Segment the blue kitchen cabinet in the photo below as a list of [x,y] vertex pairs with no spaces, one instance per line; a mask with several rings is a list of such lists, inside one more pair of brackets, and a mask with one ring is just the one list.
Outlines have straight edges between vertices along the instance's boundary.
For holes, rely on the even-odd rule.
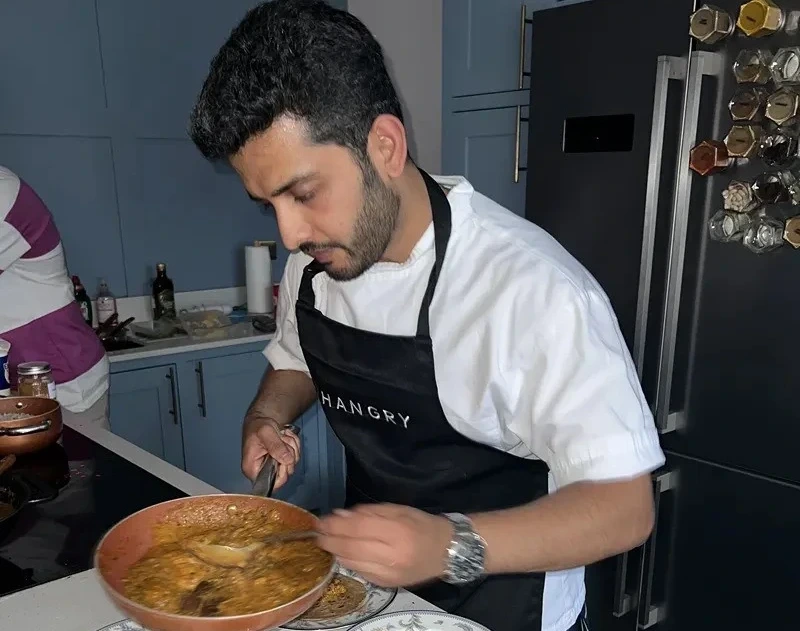
[[180,413],[177,392],[177,372],[174,363],[110,374],[109,410],[111,431],[128,441],[180,468],[184,467],[183,443]]
[[525,171],[528,133],[526,120],[528,107],[517,106],[454,112],[446,116],[443,121],[443,143],[442,150],[443,172],[464,175],[479,192],[521,216],[525,216],[526,190],[526,176]]
[[445,97],[482,94],[518,90],[528,85],[525,78],[524,86],[520,84],[520,63],[523,45],[529,50],[530,29],[521,30],[522,8],[536,3],[517,0],[443,0],[443,85]]
[[[445,98],[505,92],[528,88],[529,79],[520,73],[530,70],[530,56],[531,26],[526,20],[536,11],[573,4],[587,0],[460,0],[443,0],[443,85]],[[569,37],[565,32],[565,45],[569,45]]]
[[[241,422],[256,392],[267,365],[266,359],[260,351],[187,362],[179,366],[182,387],[183,431],[187,472],[226,492],[248,492],[253,484],[241,473]],[[319,491],[318,434],[316,407],[312,407],[299,420],[302,457],[289,483],[276,493],[276,497],[309,508],[317,508]]]
[[[223,348],[182,353],[148,359],[132,359],[111,364],[110,418],[112,431],[146,450],[183,468],[189,473],[225,492],[249,492],[251,484],[241,472],[241,424],[245,413],[256,392],[267,363],[262,353],[263,343],[258,342],[235,350]],[[313,404],[295,423],[300,429],[301,459],[290,481],[274,495],[278,498],[320,513],[342,505],[344,494],[344,457],[342,447],[331,430],[318,404]]]

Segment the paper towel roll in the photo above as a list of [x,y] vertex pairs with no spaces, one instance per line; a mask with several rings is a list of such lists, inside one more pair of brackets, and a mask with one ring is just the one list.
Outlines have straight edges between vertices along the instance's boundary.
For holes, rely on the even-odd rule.
[[248,313],[255,314],[273,314],[272,270],[269,246],[245,246],[245,264],[247,301]]

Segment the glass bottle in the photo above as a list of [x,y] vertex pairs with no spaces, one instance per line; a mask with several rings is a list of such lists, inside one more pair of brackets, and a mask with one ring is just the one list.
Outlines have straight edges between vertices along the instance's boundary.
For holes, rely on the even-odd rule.
[[19,396],[24,396],[41,397],[53,399],[57,399],[57,389],[56,384],[53,378],[50,363],[43,361],[32,361],[21,363],[17,366],[17,389]]
[[742,239],[743,244],[751,251],[758,254],[764,253],[776,250],[783,245],[784,223],[780,220],[770,216],[765,215],[758,218],[749,226]]
[[745,232],[752,222],[752,217],[748,214],[735,212],[727,210],[718,210],[712,217],[709,222],[709,234],[712,239],[716,241],[725,242],[737,241],[741,239]]
[[165,263],[157,263],[157,275],[154,281],[152,290],[154,314],[154,319],[157,320],[162,318],[175,319],[176,313],[173,281],[167,276]]

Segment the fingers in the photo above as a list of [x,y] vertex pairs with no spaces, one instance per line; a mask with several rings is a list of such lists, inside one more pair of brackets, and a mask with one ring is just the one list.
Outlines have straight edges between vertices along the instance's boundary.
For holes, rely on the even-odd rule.
[[[376,541],[391,547],[392,543],[397,541],[397,537],[401,535],[399,524],[390,517],[394,514],[389,510],[388,515],[381,514],[380,510],[373,507],[361,506],[350,510],[337,510],[332,514],[325,517],[320,524],[320,533],[332,540],[350,540],[356,543],[361,543],[368,540]],[[351,556],[349,550],[341,550],[337,548],[337,552],[332,552],[336,554],[340,553],[344,556]]]
[[[319,535],[317,539],[317,545],[340,559],[348,559],[352,563],[368,562],[376,565],[391,566],[395,563],[396,552],[390,543],[374,539],[361,539],[337,536]],[[354,566],[349,569],[356,569]]]
[[254,425],[251,429],[247,430],[244,438],[242,452],[242,471],[250,480],[254,480],[260,471],[266,456],[272,456],[279,464],[275,487],[277,488],[287,480],[289,475],[293,473],[300,456],[300,442],[299,437],[289,430],[279,430],[276,422],[271,419],[264,419],[261,423]]
[[291,464],[279,464],[276,475],[274,489],[278,489],[286,483],[288,479],[294,472],[300,457],[300,439],[291,429],[283,429],[280,436],[292,452],[292,460]]

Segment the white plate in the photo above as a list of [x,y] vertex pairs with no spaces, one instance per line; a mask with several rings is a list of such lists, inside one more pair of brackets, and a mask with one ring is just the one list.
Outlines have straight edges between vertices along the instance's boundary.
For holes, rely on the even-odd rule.
[[349,631],[490,631],[482,625],[460,617],[445,613],[426,611],[401,611],[375,617],[357,626],[352,627]]
[[376,586],[357,574],[345,568],[339,568],[338,572],[359,581],[366,587],[367,595],[365,600],[359,608],[351,613],[337,618],[322,620],[307,620],[297,619],[279,628],[303,631],[312,631],[336,629],[342,627],[350,627],[366,620],[382,612],[393,600],[397,593],[397,589],[389,589]]
[[125,619],[111,624],[97,631],[144,631],[142,627],[137,623],[130,619]]

